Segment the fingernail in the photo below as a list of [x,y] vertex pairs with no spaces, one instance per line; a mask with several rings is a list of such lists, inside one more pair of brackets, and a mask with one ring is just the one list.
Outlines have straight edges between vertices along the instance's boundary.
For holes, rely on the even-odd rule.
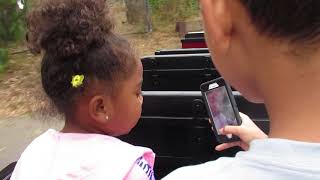
[[224,130],[224,128],[222,128],[218,131],[222,134],[223,134]]
[[227,134],[226,136],[230,139],[232,139],[232,134]]

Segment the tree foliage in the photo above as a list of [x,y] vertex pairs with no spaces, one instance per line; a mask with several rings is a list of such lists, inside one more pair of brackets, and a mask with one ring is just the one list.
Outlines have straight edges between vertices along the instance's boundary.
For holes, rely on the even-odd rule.
[[24,38],[25,30],[25,19],[26,9],[22,10],[18,8],[16,0],[0,0],[0,45],[6,45],[7,43],[16,41],[20,40]]
[[15,0],[0,0],[0,73],[3,72],[8,62],[8,51],[6,47],[10,42],[14,42],[19,41],[24,38],[25,30],[25,22],[26,8],[22,10],[18,8],[17,1]]
[[153,13],[153,16],[157,18],[161,21],[179,21],[184,20],[190,17],[199,13],[199,5],[198,0],[149,0]]
[[2,50],[0,47],[0,73],[3,72],[8,61],[8,52],[7,50],[3,48]]

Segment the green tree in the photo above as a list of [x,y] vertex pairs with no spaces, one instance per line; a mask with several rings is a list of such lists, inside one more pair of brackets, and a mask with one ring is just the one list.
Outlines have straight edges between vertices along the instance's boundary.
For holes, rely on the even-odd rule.
[[149,0],[149,2],[151,6],[154,18],[159,21],[169,21],[167,22],[179,21],[184,20],[199,13],[199,7],[198,0]]
[[10,42],[14,42],[22,40],[24,38],[25,30],[25,19],[26,9],[24,8],[23,10],[19,9],[16,0],[0,0],[0,72],[2,72],[6,66],[6,65],[8,61],[8,52],[6,48]]
[[22,10],[18,8],[16,0],[0,0],[0,42],[2,46],[7,45],[7,43],[16,41],[20,40],[24,37],[25,31],[25,16],[26,10],[24,9]]
[[5,68],[8,61],[8,51],[5,49],[1,49],[0,47],[0,73],[4,71]]

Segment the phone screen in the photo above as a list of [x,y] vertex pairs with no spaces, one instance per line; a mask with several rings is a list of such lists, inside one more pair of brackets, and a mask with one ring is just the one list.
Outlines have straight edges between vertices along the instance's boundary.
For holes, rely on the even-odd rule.
[[212,120],[219,135],[222,135],[219,131],[220,129],[225,127],[227,125],[238,125],[236,117],[225,86],[221,86],[210,90],[204,93],[207,100],[209,106],[210,112],[213,118]]

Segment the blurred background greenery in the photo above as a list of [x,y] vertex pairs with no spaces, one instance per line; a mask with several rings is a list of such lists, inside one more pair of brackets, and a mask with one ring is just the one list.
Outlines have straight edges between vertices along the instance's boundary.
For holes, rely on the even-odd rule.
[[150,5],[152,10],[152,16],[155,21],[156,19],[155,23],[170,23],[170,22],[186,20],[189,18],[194,16],[198,16],[199,12],[199,7],[198,0],[149,0]]
[[[43,102],[37,98],[41,90],[40,69],[41,56],[34,56],[29,52],[25,42],[26,22],[26,13],[31,9],[41,0],[20,0],[25,4],[24,9],[20,9],[17,4],[17,0],[0,0],[0,100],[7,103],[0,103],[0,117],[17,116],[37,111]],[[115,31],[129,40],[136,49],[138,54],[141,56],[153,54],[156,50],[165,49],[181,48],[180,36],[176,28],[178,23],[192,21],[201,21],[198,0],[106,0],[111,10],[111,15],[113,16],[115,24]]]
[[16,0],[0,0],[0,73],[3,72],[8,62],[8,52],[7,48],[10,43],[14,43],[21,42],[21,41],[25,36],[25,22],[26,8],[22,10],[18,8]]

